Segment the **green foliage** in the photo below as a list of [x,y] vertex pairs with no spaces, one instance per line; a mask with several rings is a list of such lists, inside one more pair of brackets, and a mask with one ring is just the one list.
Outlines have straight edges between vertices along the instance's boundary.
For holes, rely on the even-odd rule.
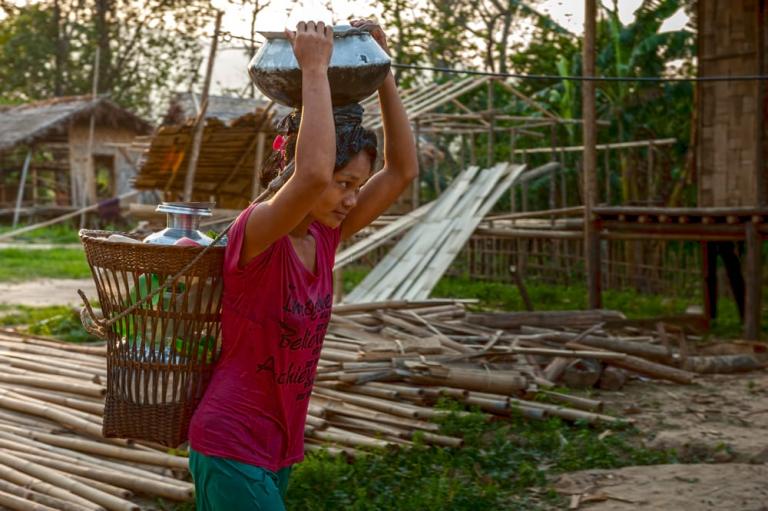
[[88,334],[82,326],[79,316],[72,307],[64,306],[32,307],[22,306],[0,306],[0,325],[8,327],[15,327],[31,334],[52,337],[70,342],[91,342],[99,340]]
[[57,96],[87,94],[91,92],[95,65],[96,48],[100,48],[98,93],[108,95],[115,101],[146,116],[152,113],[152,102],[163,100],[182,83],[196,82],[202,54],[201,39],[213,13],[209,0],[146,0],[138,3],[131,0],[101,0],[94,5],[73,0],[44,0],[39,2],[15,6],[3,3],[0,8],[6,15],[0,23],[0,98],[16,101],[27,101]]
[[[663,463],[673,461],[672,453],[647,451],[636,446],[637,430],[614,431],[600,440],[601,429],[580,424],[569,425],[557,420],[531,422],[517,417],[489,422],[478,413],[465,416],[452,415],[441,421],[442,433],[463,437],[465,445],[458,449],[422,447],[373,453],[351,462],[323,453],[310,455],[292,474],[287,500],[287,509],[328,510],[411,510],[434,509],[469,510],[479,509],[498,510],[528,510],[560,508],[564,501],[547,487],[550,477],[566,471],[594,468],[611,468],[629,465]],[[444,402],[438,406],[459,409],[458,405]]]
[[0,249],[0,282],[19,281],[41,278],[86,278],[90,276],[90,271],[86,261],[84,253],[81,249],[69,248],[61,248],[34,250],[15,248]]
[[[12,238],[14,242],[38,243],[49,244],[79,244],[78,230],[67,224],[58,224],[40,228]],[[9,226],[0,226],[0,234],[14,230]],[[16,227],[19,228],[23,227],[23,224]]]

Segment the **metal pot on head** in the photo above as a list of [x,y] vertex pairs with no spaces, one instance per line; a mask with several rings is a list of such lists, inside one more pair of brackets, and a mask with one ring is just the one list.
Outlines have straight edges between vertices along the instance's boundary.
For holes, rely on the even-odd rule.
[[[360,102],[375,92],[382,84],[390,70],[390,58],[368,32],[346,25],[334,26],[334,45],[328,71],[332,103],[334,107]],[[256,87],[265,95],[276,102],[292,107],[300,107],[302,102],[302,74],[289,41],[283,32],[259,32],[268,39],[248,65],[248,71]]]

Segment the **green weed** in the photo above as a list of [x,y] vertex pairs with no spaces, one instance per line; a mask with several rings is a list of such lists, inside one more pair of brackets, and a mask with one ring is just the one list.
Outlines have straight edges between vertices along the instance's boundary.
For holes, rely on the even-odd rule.
[[[69,243],[79,243],[78,229],[69,224],[57,224],[33,230],[14,237],[13,241],[20,241],[34,243],[48,243],[52,244]],[[9,226],[0,226],[0,234],[14,230]],[[23,227],[23,225],[18,225],[17,229]]]
[[0,282],[15,282],[40,278],[88,278],[91,274],[83,251],[75,248],[62,248],[33,250],[17,248],[0,249]]
[[559,508],[564,501],[547,487],[552,477],[567,471],[672,462],[674,458],[671,453],[645,450],[636,446],[637,431],[630,428],[599,438],[602,429],[580,424],[570,425],[556,419],[534,422],[515,417],[489,422],[478,413],[462,417],[453,415],[441,421],[442,433],[464,437],[465,445],[458,449],[427,447],[373,453],[351,462],[323,453],[310,455],[292,474],[287,500],[287,509],[326,510],[411,510],[434,509],[469,510],[530,510]]
[[23,331],[31,334],[52,337],[71,342],[89,342],[99,340],[87,333],[82,326],[79,316],[72,307],[64,306],[32,307],[22,306],[7,306],[0,306],[0,325],[8,327],[16,327]]

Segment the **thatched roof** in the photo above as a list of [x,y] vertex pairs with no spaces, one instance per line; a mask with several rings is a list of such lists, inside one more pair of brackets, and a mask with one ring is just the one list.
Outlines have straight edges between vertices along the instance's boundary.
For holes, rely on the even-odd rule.
[[[227,123],[248,114],[263,110],[269,104],[268,100],[253,98],[243,98],[228,96],[209,95],[205,118],[214,118]],[[201,100],[201,94],[188,93],[177,93],[171,101],[167,112],[163,121],[163,125],[176,124],[182,124],[187,120],[195,118],[198,114]]]
[[148,122],[103,97],[94,100],[89,96],[57,97],[56,98],[14,106],[0,108],[0,152],[7,150],[22,144],[29,145],[43,140],[47,137],[66,131],[70,122],[88,118],[93,112],[96,116],[96,127],[108,126],[134,129],[139,135],[150,132],[152,127]]
[[[271,153],[271,145],[275,132],[273,127],[274,111],[260,108],[225,124],[221,119],[206,117],[195,176],[194,193],[198,200],[207,200],[212,195],[216,196],[219,204],[236,204],[238,208],[247,204],[251,198],[259,131],[266,134],[263,149],[264,159]],[[181,193],[184,186],[195,128],[193,119],[188,119],[181,124],[161,126],[152,136],[150,144],[141,158],[141,166],[133,186],[140,190],[161,190],[165,192]]]

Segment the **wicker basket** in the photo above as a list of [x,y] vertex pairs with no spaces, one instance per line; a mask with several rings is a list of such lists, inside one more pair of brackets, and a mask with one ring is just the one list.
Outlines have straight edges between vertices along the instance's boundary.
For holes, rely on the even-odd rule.
[[139,300],[146,297],[191,262],[204,249],[197,247],[181,247],[106,241],[111,232],[82,230],[80,236],[97,290],[103,318],[95,318],[88,303],[83,315],[83,322],[87,329],[107,340],[107,389],[103,428],[103,436],[147,440],[174,448],[186,441],[190,419],[208,384],[221,346],[220,307],[224,247],[212,247],[170,287],[120,319],[113,319]]

